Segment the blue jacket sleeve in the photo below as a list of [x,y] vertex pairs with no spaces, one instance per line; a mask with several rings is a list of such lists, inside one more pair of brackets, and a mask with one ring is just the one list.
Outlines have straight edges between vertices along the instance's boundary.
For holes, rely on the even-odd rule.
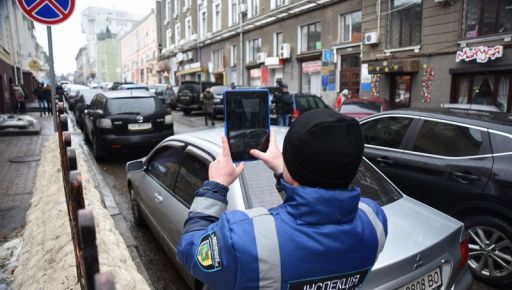
[[228,216],[223,214],[227,206],[227,201],[226,196],[228,188],[218,183],[211,181],[206,181],[198,191],[190,209],[188,218],[185,223],[183,233],[177,249],[178,259],[188,272],[208,286],[212,289],[234,289],[236,278],[236,260],[232,245],[230,231]]

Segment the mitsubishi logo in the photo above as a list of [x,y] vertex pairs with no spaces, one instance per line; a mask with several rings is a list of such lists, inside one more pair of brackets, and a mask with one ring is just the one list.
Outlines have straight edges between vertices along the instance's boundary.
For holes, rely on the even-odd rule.
[[421,257],[421,254],[418,254],[417,259],[416,257],[416,262],[413,267],[413,270],[416,270],[424,265],[423,264]]
[[138,123],[142,123],[144,120],[142,116],[137,116],[136,119]]

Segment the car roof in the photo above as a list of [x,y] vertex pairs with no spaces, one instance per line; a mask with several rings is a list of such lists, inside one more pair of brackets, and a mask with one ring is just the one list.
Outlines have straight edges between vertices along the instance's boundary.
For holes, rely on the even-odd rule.
[[104,95],[107,98],[117,98],[136,97],[154,97],[156,96],[152,93],[148,91],[144,90],[117,90],[113,91],[105,91],[100,94]]
[[148,88],[148,86],[144,84],[123,84],[118,87],[120,89],[124,89],[141,88]]
[[373,118],[385,115],[410,115],[420,117],[439,119],[447,121],[451,121],[494,130],[510,134],[512,134],[512,114],[507,113],[479,111],[451,108],[410,108],[408,109],[404,109],[388,111],[372,115],[368,118]]

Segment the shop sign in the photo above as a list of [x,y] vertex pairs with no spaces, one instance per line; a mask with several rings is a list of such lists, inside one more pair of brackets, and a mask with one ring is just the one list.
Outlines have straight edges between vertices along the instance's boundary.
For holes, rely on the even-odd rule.
[[260,78],[261,76],[261,69],[259,68],[255,68],[257,69],[251,69],[250,72],[250,78]]
[[261,81],[262,85],[268,85],[269,79],[269,70],[267,66],[262,66],[261,71]]
[[333,54],[332,50],[328,49],[323,49],[322,52],[322,62],[325,63],[332,63],[333,61]]
[[265,66],[275,66],[284,65],[284,59],[282,59],[278,57],[267,57],[264,62]]
[[404,60],[402,61],[393,61],[373,62],[368,64],[368,74],[381,74],[407,72],[415,73],[419,71],[419,60]]
[[371,90],[371,77],[368,72],[368,64],[362,64],[361,67],[360,87],[360,91],[363,92],[370,92]]
[[322,62],[320,61],[311,61],[307,62],[303,62],[302,65],[302,72],[305,73],[317,73],[321,72],[322,64]]
[[191,63],[190,66],[191,69],[194,69],[202,67],[200,66],[200,62],[194,62],[196,63]]
[[456,62],[459,62],[463,60],[467,62],[477,59],[475,60],[479,63],[485,63],[490,60],[494,60],[503,56],[503,46],[496,46],[492,47],[478,46],[480,47],[465,48],[461,51],[458,51],[456,55]]

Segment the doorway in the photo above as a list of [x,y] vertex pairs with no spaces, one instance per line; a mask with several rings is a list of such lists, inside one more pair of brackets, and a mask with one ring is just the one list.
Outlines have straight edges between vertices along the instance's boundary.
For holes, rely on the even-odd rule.
[[353,55],[340,56],[341,61],[340,78],[340,91],[348,89],[350,93],[349,96],[352,98],[359,98],[360,83],[361,65],[360,58],[359,54],[351,54]]
[[412,75],[395,74],[390,76],[391,78],[391,84],[390,89],[389,102],[391,109],[408,108],[410,107],[411,99]]

